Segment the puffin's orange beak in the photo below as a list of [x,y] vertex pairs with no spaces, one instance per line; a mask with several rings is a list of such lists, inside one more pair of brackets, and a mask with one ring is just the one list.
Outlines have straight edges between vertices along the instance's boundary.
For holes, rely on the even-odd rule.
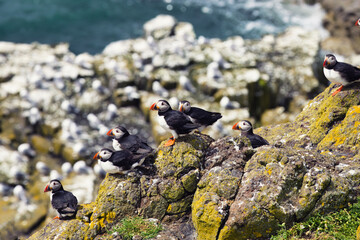
[[237,130],[241,129],[241,127],[240,129],[238,123],[240,122],[238,122],[234,124],[232,128],[233,130]]
[[328,64],[327,63],[328,58],[326,56],[323,63],[323,67],[324,67]]
[[100,157],[99,156],[99,152],[98,152],[94,155],[93,159],[99,159]]
[[107,133],[108,136],[114,136],[113,131],[113,129],[110,129]]
[[156,103],[153,103],[150,108],[150,110],[158,110]]
[[44,192],[47,192],[51,190],[49,186],[49,184],[45,187]]
[[179,109],[180,112],[183,112],[183,104],[180,104]]
[[360,22],[358,19],[355,23],[355,26],[359,26],[359,22]]

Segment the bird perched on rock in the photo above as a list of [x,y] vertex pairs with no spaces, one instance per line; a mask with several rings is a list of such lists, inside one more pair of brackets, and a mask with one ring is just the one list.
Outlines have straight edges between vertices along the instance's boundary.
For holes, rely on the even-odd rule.
[[330,81],[336,84],[340,84],[341,86],[331,95],[334,96],[339,92],[341,91],[343,87],[355,82],[360,81],[360,69],[356,67],[346,63],[340,62],[337,61],[336,57],[332,54],[327,54],[325,57],[323,64],[323,69],[325,77]]
[[184,113],[189,116],[192,122],[198,124],[200,124],[199,130],[200,132],[206,127],[211,125],[217,121],[219,119],[223,117],[220,113],[207,111],[200,108],[194,107],[191,106],[190,102],[186,101],[181,101],[179,105],[179,111]]
[[144,158],[141,156],[134,156],[131,152],[127,150],[113,151],[112,150],[107,148],[103,148],[98,152],[94,155],[93,159],[98,161],[98,162],[105,172],[113,174],[114,173],[116,173],[127,174],[129,171],[142,164]]
[[62,185],[60,181],[56,179],[54,179],[50,181],[50,182],[46,187],[44,191],[44,192],[48,192],[50,191],[52,192],[51,203],[53,208],[58,212],[59,216],[54,218],[55,219],[61,219],[59,220],[68,219],[74,217],[76,213],[77,209],[78,200],[77,199],[71,192],[64,190]]
[[360,18],[355,22],[355,26],[360,26]]
[[170,146],[174,144],[176,139],[180,135],[187,134],[201,126],[200,124],[193,123],[187,115],[182,112],[178,111],[172,109],[169,103],[165,100],[159,100],[150,107],[151,110],[158,110],[159,121],[160,125],[165,129],[170,131],[172,133],[172,137],[165,143],[165,146]]
[[240,121],[233,125],[232,129],[235,130],[241,130],[241,134],[242,136],[246,136],[250,141],[253,148],[255,148],[259,147],[263,145],[269,145],[268,141],[258,135],[253,133],[253,129],[252,125],[249,121],[243,120],[244,121]]
[[113,137],[113,142],[112,144],[114,149],[118,151],[121,150],[128,150],[134,154],[135,155],[145,155],[149,154],[154,150],[145,141],[136,135],[132,135],[128,132],[126,128],[122,126],[118,126],[108,131],[107,135]]

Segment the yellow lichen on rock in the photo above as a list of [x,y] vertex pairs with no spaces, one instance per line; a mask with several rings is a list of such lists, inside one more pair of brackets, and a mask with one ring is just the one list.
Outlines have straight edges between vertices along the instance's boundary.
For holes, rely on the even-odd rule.
[[360,146],[360,106],[354,106],[349,108],[343,121],[337,126],[330,130],[326,136],[319,144],[317,149],[324,150],[330,147],[340,148],[343,150],[354,148],[354,146],[357,150]]
[[195,229],[197,230],[198,235],[198,239],[209,240],[216,239],[217,234],[221,224],[222,216],[217,209],[216,203],[212,201],[212,196],[206,192],[204,195],[200,196],[196,194],[195,195],[192,206],[192,217]]

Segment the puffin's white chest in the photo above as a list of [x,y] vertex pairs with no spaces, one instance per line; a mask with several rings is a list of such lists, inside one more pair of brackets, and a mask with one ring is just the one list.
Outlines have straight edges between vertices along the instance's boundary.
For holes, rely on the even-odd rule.
[[331,70],[324,68],[323,67],[323,71],[326,78],[330,81],[334,83],[344,85],[344,86],[348,84],[349,83],[344,80],[343,79],[337,71]]
[[120,143],[115,139],[113,139],[112,144],[112,145],[114,149],[114,150],[118,151],[122,150],[121,145],[122,144],[118,144]]
[[108,173],[117,173],[122,171],[122,168],[118,167],[114,165],[109,161],[104,162],[100,160],[98,160],[99,165],[103,168],[102,169]]
[[167,131],[171,132],[171,133],[175,139],[176,137],[177,139],[178,135],[177,132],[169,127],[164,117],[165,116],[159,116],[158,121],[159,121],[159,125]]
[[167,123],[164,117],[165,116],[158,116],[158,121],[160,126],[165,129],[165,130],[170,131],[170,128]]

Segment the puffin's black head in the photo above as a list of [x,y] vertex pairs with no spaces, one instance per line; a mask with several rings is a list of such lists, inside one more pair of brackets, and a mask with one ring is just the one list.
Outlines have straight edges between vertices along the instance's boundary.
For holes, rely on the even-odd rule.
[[336,57],[332,54],[327,54],[324,59],[323,66],[324,67],[328,69],[332,69],[336,64],[337,62]]
[[159,100],[155,103],[151,105],[150,110],[158,110],[160,112],[165,112],[172,109],[171,108],[171,107],[169,103],[165,100]]
[[109,130],[107,134],[107,135],[115,138],[116,139],[120,139],[121,137],[129,135],[129,133],[125,127],[122,126],[118,126],[114,128]]
[[54,180],[51,180],[49,184],[46,187],[44,191],[45,192],[51,191],[54,192],[61,190],[63,190],[63,189],[62,185],[60,181],[56,179],[52,179]]
[[355,22],[355,26],[360,26],[360,18]]
[[190,111],[191,107],[190,102],[185,100],[186,101],[180,101],[179,107],[179,111],[181,112],[185,112],[185,113],[189,111]]
[[252,131],[252,125],[249,121],[245,120],[241,120],[243,121],[240,121],[233,125],[232,129],[235,130],[241,130],[243,132],[248,132]]
[[112,150],[107,148],[104,148],[102,149],[94,155],[93,159],[95,160],[99,160],[105,162],[112,156],[113,152]]

